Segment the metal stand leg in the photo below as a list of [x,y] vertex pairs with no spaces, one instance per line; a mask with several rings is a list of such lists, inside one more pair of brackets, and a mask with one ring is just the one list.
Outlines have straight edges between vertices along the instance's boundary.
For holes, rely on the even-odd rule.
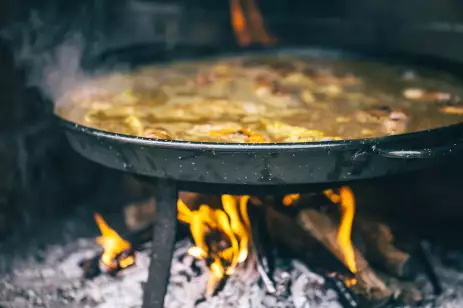
[[151,262],[149,268],[149,274],[147,283],[145,284],[143,300],[143,308],[164,308],[164,298],[167,291],[167,287],[169,282],[170,270],[174,250],[177,224],[177,205],[178,191],[175,183],[167,180],[158,180],[155,185],[156,205],[156,214],[153,229],[153,233],[151,257]]

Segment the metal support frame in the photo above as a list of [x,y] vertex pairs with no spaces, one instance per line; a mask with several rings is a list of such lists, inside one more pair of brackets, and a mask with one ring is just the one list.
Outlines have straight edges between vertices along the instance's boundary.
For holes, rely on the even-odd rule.
[[169,282],[170,269],[174,251],[177,227],[177,205],[178,191],[175,181],[160,179],[154,183],[156,202],[156,213],[153,228],[153,232],[152,247],[148,278],[144,288],[143,303],[142,308],[164,308],[164,300]]

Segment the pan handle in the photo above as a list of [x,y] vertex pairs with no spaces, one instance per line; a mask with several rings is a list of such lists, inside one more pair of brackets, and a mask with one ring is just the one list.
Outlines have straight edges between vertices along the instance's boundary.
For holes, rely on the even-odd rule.
[[439,158],[455,154],[463,150],[463,142],[459,140],[458,142],[453,144],[439,147],[420,149],[403,149],[399,150],[391,149],[382,149],[376,145],[373,145],[371,149],[375,153],[387,158],[406,159],[420,159]]

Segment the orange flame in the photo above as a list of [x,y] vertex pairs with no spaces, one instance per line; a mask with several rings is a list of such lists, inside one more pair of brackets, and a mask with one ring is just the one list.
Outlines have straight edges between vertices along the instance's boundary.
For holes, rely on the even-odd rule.
[[232,25],[239,44],[241,46],[246,46],[250,45],[252,41],[250,33],[249,34],[246,18],[240,3],[240,0],[230,0]]
[[300,194],[289,194],[284,196],[282,201],[283,205],[288,206],[288,207],[291,206],[300,199]]
[[331,190],[325,190],[324,193],[332,202],[340,205],[341,209],[341,219],[340,224],[338,229],[337,242],[344,257],[344,262],[347,267],[352,273],[356,273],[357,269],[354,250],[351,239],[351,233],[355,212],[355,199],[354,195],[352,191],[349,187],[342,186],[338,195]]
[[232,275],[238,265],[242,263],[247,259],[250,236],[250,224],[247,210],[247,206],[250,196],[242,196],[222,195],[222,203],[223,209],[213,209],[203,203],[197,210],[191,210],[180,198],[177,203],[179,220],[190,225],[190,229],[195,245],[189,249],[188,253],[195,258],[202,260],[209,260],[209,267],[212,275],[208,283],[206,293],[212,295],[216,286],[225,276]]
[[[261,12],[256,4],[256,0],[244,0],[246,10],[248,14],[243,11],[240,0],[230,0],[231,23],[239,45],[245,47],[256,41],[264,45],[270,45],[276,43],[276,39],[269,35],[265,28],[263,18]],[[246,15],[249,15],[250,25],[247,20]],[[256,38],[253,37],[253,31]]]
[[118,233],[109,226],[101,216],[101,215],[95,212],[94,217],[102,235],[96,238],[96,242],[103,248],[103,253],[101,257],[101,262],[110,268],[115,269],[119,267],[122,268],[127,268],[135,263],[135,259],[133,255],[129,255],[124,258],[119,258],[120,254],[132,248],[131,247],[130,243],[120,237]]

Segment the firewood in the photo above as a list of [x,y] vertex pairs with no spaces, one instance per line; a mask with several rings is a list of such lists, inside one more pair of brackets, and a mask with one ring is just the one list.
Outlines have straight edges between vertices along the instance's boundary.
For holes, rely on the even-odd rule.
[[250,205],[248,203],[248,212],[251,222],[251,242],[254,260],[262,282],[268,293],[274,294],[277,292],[275,283],[273,278],[275,262],[273,252],[273,245],[267,230],[268,228],[266,224],[267,222],[265,215],[266,207]]
[[[308,209],[300,212],[298,216],[297,223],[307,232],[319,241],[338,259],[342,262],[344,262],[344,257],[337,242],[337,227],[330,217],[316,210]],[[358,272],[368,267],[368,263],[356,248],[354,251]]]
[[402,281],[388,275],[384,273],[380,275],[387,283],[390,288],[393,292],[393,303],[397,305],[404,306],[416,306],[420,304],[425,299],[422,293],[414,282]]
[[[298,216],[298,223],[304,230],[308,232],[324,245],[333,255],[341,261],[344,262],[344,257],[337,242],[337,229],[336,225],[330,217],[316,210],[308,209],[300,212]],[[358,250],[354,248],[355,259],[357,268],[357,272],[353,273],[357,281],[358,282],[351,287],[356,294],[360,294],[370,302],[379,303],[386,302],[390,297],[392,293],[386,285],[373,271],[364,257]]]
[[366,258],[376,267],[398,278],[413,279],[417,274],[417,264],[415,259],[410,254],[395,247],[393,243],[394,239],[393,235],[389,227],[383,223],[373,221],[359,218],[356,223],[356,224],[362,236],[362,240],[366,247],[365,254]]
[[[269,232],[274,240],[284,246],[310,266],[312,267],[315,263],[327,267],[331,266],[329,257],[326,257],[326,250],[339,261],[343,262],[344,260],[336,240],[337,236],[337,228],[335,223],[327,215],[312,209],[301,210],[295,218],[270,209],[268,215]],[[358,250],[355,248],[355,257],[358,270],[354,275],[358,283],[350,285],[351,291],[359,298],[359,302],[364,306],[369,307],[380,307],[386,303],[391,297],[392,293],[381,278],[371,269],[368,263]],[[324,247],[325,253],[320,249],[320,246]],[[321,259],[325,264],[320,264]]]
[[422,293],[415,284],[408,282],[403,282],[397,281],[398,287],[400,291],[398,298],[397,297],[397,302],[405,306],[415,306],[421,303],[423,303],[422,302],[424,298]]
[[420,255],[424,270],[433,287],[434,295],[438,295],[442,294],[443,290],[442,282],[436,272],[435,266],[434,264],[432,255],[430,251],[430,245],[426,240],[421,240],[419,244],[418,251],[419,255]]
[[[124,216],[126,225],[129,230],[136,230],[141,229],[152,223],[155,216],[156,208],[156,200],[152,195],[151,197],[141,199],[141,201],[137,201],[127,205],[124,208]],[[220,198],[206,195],[200,195],[196,193],[184,192],[180,192],[179,197],[191,208],[198,208],[200,204],[216,204],[220,202]],[[135,186],[138,182],[132,180],[131,183]],[[172,206],[177,206],[177,204],[173,202]],[[139,187],[143,187],[142,183]]]
[[124,217],[126,226],[130,230],[136,230],[144,227],[150,224],[153,220],[155,215],[156,207],[156,202],[154,197],[152,198],[146,199],[141,202],[134,203],[124,206]]

